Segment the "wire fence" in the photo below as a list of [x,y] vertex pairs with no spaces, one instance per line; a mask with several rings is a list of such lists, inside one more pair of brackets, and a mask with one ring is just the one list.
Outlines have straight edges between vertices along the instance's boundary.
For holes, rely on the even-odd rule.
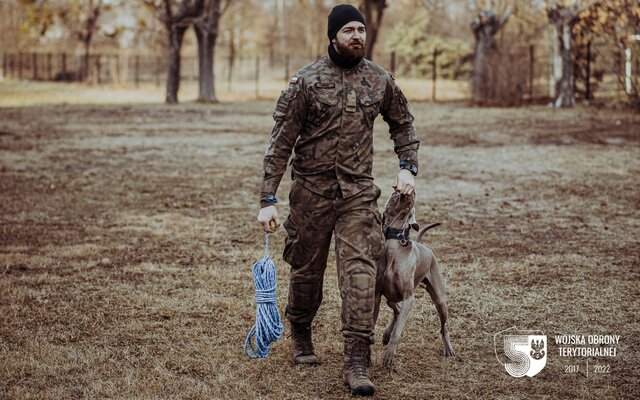
[[[2,75],[5,79],[70,82],[84,81],[99,85],[106,84],[128,85],[153,84],[160,86],[165,84],[167,67],[164,55],[123,53],[107,54],[91,54],[87,61],[81,53],[32,53],[3,53],[2,58]],[[214,71],[216,87],[229,91],[251,88],[256,98],[271,93],[275,81],[284,85],[297,70],[315,60],[308,57],[296,56],[271,57],[249,56],[230,57],[222,51],[217,51]],[[587,98],[624,98],[629,90],[637,90],[639,82],[640,59],[636,48],[630,55],[622,50],[605,46],[590,45],[587,56],[587,76],[576,76],[576,85],[580,96]],[[510,70],[500,65],[501,80],[517,89],[513,92],[525,102],[551,98],[554,93],[553,67],[548,46],[532,46],[510,49],[502,54],[503,63],[511,64]],[[442,51],[435,50],[428,60],[420,60],[424,65],[419,74],[412,72],[412,67],[416,61],[398,56],[395,52],[383,54],[375,61],[399,78],[420,80],[428,83],[421,98],[437,101],[453,98],[448,90],[452,83],[468,84],[472,70],[472,60],[470,56],[462,57],[452,66],[450,62],[445,65],[439,60],[448,59]],[[183,56],[181,60],[181,80],[186,81],[198,81],[198,61],[196,56]],[[465,93],[459,94],[457,98],[470,98],[470,91],[466,85]]]

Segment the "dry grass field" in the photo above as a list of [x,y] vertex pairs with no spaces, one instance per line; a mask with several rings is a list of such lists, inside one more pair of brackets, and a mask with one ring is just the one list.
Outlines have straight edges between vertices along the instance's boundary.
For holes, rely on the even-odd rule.
[[[314,368],[292,366],[288,326],[267,360],[249,361],[242,351],[243,340],[256,319],[251,265],[264,254],[264,237],[256,221],[262,156],[272,124],[273,101],[228,102],[211,106],[192,103],[178,105],[138,104],[53,104],[12,107],[9,83],[0,83],[0,292],[0,397],[15,399],[116,398],[120,399],[197,398],[210,399],[349,398],[339,379],[342,365],[337,278],[333,259],[327,269],[324,303],[314,323],[316,347],[322,364]],[[623,110],[584,108],[554,110],[540,106],[513,109],[473,108],[461,103],[414,103],[422,169],[417,181],[417,212],[420,223],[443,222],[425,238],[438,256],[445,274],[450,313],[449,332],[458,357],[443,360],[437,315],[426,293],[421,291],[403,334],[394,370],[382,369],[382,326],[377,326],[371,373],[379,399],[609,399],[640,398],[640,116]],[[543,331],[549,338],[547,366],[536,377],[512,378],[495,359],[493,333],[512,326]],[[620,334],[616,358],[560,358],[554,334]],[[376,151],[374,174],[386,200],[398,164],[381,118],[375,130]],[[280,255],[285,233],[281,231],[271,237],[271,252],[278,269],[278,307],[282,314],[286,302],[288,270]],[[610,365],[609,373],[594,373],[593,364]],[[285,200],[290,181],[285,178],[278,195]],[[77,89],[67,91],[64,102],[73,103]],[[566,365],[580,364],[579,373],[566,373]],[[390,310],[381,311],[381,325],[390,319]],[[287,201],[281,201],[280,212],[287,215]]]

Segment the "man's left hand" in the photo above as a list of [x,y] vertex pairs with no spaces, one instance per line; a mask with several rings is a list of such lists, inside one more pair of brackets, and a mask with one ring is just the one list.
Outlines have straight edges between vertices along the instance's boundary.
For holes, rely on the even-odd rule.
[[394,190],[402,194],[407,195],[413,193],[414,191],[415,182],[414,177],[411,172],[405,169],[401,169],[397,175],[394,181],[393,186]]

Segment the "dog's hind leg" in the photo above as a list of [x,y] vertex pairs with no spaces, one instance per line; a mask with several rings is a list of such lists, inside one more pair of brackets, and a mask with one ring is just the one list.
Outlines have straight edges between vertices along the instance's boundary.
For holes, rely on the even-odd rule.
[[441,334],[444,345],[444,357],[455,356],[455,354],[448,335],[446,324],[448,316],[448,311],[446,301],[446,297],[443,279],[436,261],[434,260],[428,276],[421,282],[425,284],[427,292],[428,292],[436,308],[439,315],[441,326]]
[[402,301],[402,305],[393,330],[390,337],[389,344],[384,354],[383,367],[389,368],[392,366],[397,350],[399,340],[406,321],[415,301],[413,294],[412,294]]
[[382,341],[383,345],[387,345],[389,342],[391,334],[396,325],[398,318],[399,313],[400,315],[400,307],[397,303],[387,300],[387,305],[392,309],[393,313],[393,317],[388,324],[384,332]]

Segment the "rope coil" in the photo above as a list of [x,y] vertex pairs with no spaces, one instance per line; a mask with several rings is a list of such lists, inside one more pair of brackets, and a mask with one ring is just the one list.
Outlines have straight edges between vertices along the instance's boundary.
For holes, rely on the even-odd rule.
[[253,265],[254,284],[256,296],[256,323],[249,332],[245,340],[244,349],[245,354],[251,359],[264,358],[268,358],[269,352],[270,344],[280,338],[284,330],[279,313],[276,306],[276,272],[275,265],[269,257],[268,248],[268,232],[266,235],[265,256]]

